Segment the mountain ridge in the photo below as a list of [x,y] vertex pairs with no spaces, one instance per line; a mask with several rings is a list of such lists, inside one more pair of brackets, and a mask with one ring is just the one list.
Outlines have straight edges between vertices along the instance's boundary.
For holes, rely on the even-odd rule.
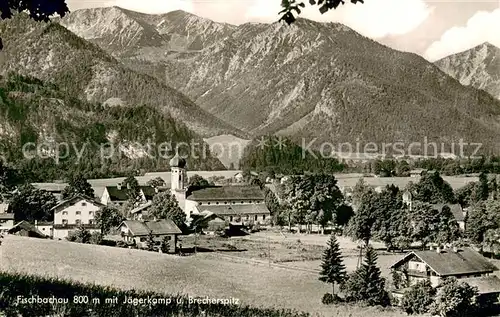
[[45,24],[34,22],[22,15],[18,15],[12,19],[0,22],[0,27],[5,45],[3,53],[5,61],[1,72],[5,74],[10,71],[37,77],[43,80],[55,80],[55,83],[67,88],[72,93],[93,102],[104,102],[111,98],[119,98],[129,105],[150,104],[184,123],[191,129],[204,136],[210,136],[229,133],[241,136],[246,136],[241,131],[201,109],[188,97],[147,74],[132,71],[115,58],[109,55],[96,44],[87,42],[57,23]]
[[489,93],[500,100],[500,48],[488,42],[485,42],[472,48],[443,58],[434,63],[446,73],[459,81],[464,85],[470,85],[476,88],[481,89]]
[[[262,24],[242,24],[216,36],[204,38],[202,49],[192,50],[182,45],[179,52],[171,53],[168,46],[158,49],[143,47],[131,56],[105,45],[100,46],[131,68],[147,73],[159,79],[163,78],[168,85],[180,90],[209,112],[254,136],[266,134],[283,134],[299,142],[303,139],[337,143],[360,141],[364,143],[421,142],[425,138],[450,145],[464,138],[472,142],[484,142],[490,150],[499,150],[495,135],[499,134],[500,103],[481,91],[470,87],[465,87],[417,54],[400,52],[365,37],[342,24],[317,22],[299,18],[292,26],[280,23]],[[187,36],[175,31],[178,25],[170,25],[168,35],[188,41]],[[183,30],[190,30],[190,34],[198,34],[201,25],[183,26]],[[61,23],[68,24],[72,14]],[[84,16],[86,12],[80,11],[77,15]]]

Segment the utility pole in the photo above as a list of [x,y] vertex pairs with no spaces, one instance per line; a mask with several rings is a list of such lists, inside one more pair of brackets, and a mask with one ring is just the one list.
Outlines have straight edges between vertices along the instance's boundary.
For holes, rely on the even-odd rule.
[[270,242],[270,238],[269,236],[267,237],[268,243],[268,262],[270,268],[271,266],[271,253]]
[[195,255],[197,252],[197,225],[194,226],[195,233],[195,237],[194,250]]

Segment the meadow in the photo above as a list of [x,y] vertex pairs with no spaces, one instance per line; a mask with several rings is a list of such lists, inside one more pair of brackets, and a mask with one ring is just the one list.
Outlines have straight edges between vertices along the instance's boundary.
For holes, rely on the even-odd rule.
[[389,309],[383,310],[373,307],[341,306],[323,306],[320,301],[322,295],[330,290],[329,286],[318,281],[318,273],[232,260],[217,253],[201,253],[191,256],[181,257],[136,250],[102,246],[78,244],[64,241],[43,240],[7,235],[0,249],[0,271],[12,273],[26,273],[46,277],[55,277],[99,285],[115,287],[124,290],[151,291],[166,294],[175,294],[225,299],[238,298],[242,305],[303,311],[320,316],[377,316],[398,317],[407,315],[397,310]]

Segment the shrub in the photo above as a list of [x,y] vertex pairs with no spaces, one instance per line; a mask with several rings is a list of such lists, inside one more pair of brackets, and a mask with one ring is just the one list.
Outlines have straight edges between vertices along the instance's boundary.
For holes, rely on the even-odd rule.
[[161,246],[161,252],[164,253],[169,253],[170,251],[170,241],[169,241],[167,236],[165,236],[162,241]]
[[401,306],[404,311],[408,314],[424,314],[428,312],[430,307],[434,300],[434,296],[436,295],[436,291],[431,285],[430,281],[426,280],[417,283],[410,288],[410,290],[406,291],[401,301]]
[[118,241],[116,244],[117,247],[126,248],[128,247],[127,243],[124,241]]
[[342,302],[342,300],[338,295],[329,293],[325,293],[322,298],[322,303],[325,305],[330,305],[340,303]]
[[474,313],[477,308],[477,302],[478,292],[477,288],[471,286],[465,282],[460,283],[454,278],[446,278],[438,287],[436,298],[429,310],[432,315],[447,316],[474,316]]
[[103,241],[103,235],[99,232],[93,232],[90,237],[89,242],[92,244],[101,245]]

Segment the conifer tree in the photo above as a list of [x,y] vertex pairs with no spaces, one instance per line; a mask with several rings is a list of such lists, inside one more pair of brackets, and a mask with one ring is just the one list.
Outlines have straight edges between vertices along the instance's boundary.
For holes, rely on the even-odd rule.
[[376,263],[377,259],[377,255],[374,249],[370,245],[366,250],[364,262],[348,279],[347,283],[345,285],[345,292],[349,300],[358,301],[363,301],[372,306],[380,305],[385,306],[389,304],[389,297],[387,292],[385,289],[385,279],[381,276],[381,272]]
[[342,257],[337,239],[333,233],[328,242],[327,249],[324,251],[322,260],[321,269],[319,280],[323,282],[332,284],[333,295],[335,293],[335,283],[340,285],[345,281],[346,275],[345,265],[343,263]]
[[153,251],[154,249],[155,242],[153,233],[150,229],[150,231],[147,237],[146,246],[148,251]]

